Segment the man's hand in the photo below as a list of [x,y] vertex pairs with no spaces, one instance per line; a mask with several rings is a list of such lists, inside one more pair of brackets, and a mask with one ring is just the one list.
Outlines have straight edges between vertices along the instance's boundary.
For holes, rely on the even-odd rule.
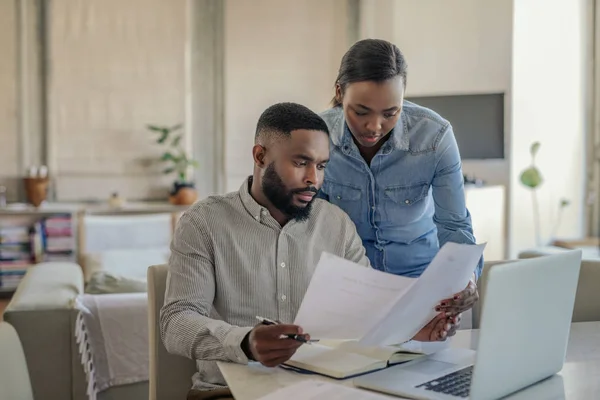
[[471,309],[475,303],[479,300],[479,295],[473,278],[464,290],[454,295],[453,298],[442,300],[439,305],[434,310],[438,312],[448,313],[451,315],[456,315]]
[[448,337],[454,336],[460,324],[461,315],[447,316],[443,312],[437,315],[411,339],[424,342],[439,341],[444,341]]
[[[253,359],[268,367],[274,367],[290,359],[295,352],[302,344],[302,342],[287,338],[282,338],[282,335],[295,334],[302,335],[302,329],[298,326],[294,325],[279,324],[277,325],[258,325],[251,331],[248,339],[249,349],[253,357]],[[303,335],[308,340],[310,335]]]

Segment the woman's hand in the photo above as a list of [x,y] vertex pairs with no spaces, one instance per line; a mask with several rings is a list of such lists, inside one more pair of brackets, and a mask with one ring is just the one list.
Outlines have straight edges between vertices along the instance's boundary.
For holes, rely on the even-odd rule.
[[440,313],[434,318],[411,339],[422,342],[443,341],[449,337],[454,336],[460,325],[461,315],[454,315],[448,316],[444,313]]
[[459,314],[472,308],[475,303],[479,300],[479,296],[474,278],[472,278],[464,290],[454,295],[453,298],[442,300],[438,306],[436,306],[435,311],[444,313]]

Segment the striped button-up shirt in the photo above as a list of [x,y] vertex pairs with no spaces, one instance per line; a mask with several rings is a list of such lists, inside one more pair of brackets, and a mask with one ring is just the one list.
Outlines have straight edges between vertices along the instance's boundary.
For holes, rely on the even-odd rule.
[[248,359],[241,348],[241,341],[257,322],[255,316],[261,316],[289,323],[293,322],[322,252],[328,252],[366,266],[370,265],[360,238],[353,223],[341,209],[321,199],[315,199],[309,218],[303,222],[291,221],[281,227],[265,208],[258,204],[249,193],[250,178],[244,182],[239,191],[220,196],[213,196],[196,203],[183,213],[177,225],[172,242],[165,298],[160,317],[161,337],[168,351],[197,360],[198,371],[192,379],[193,388],[202,390],[219,388],[226,385],[215,361],[247,363]]

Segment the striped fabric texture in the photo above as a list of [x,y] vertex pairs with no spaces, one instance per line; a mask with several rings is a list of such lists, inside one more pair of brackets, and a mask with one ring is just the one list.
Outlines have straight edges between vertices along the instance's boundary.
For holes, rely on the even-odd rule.
[[244,336],[257,324],[256,315],[288,323],[293,322],[322,252],[328,252],[369,267],[369,262],[360,238],[353,223],[341,209],[321,199],[315,199],[309,219],[302,222],[290,221],[282,228],[265,208],[259,205],[248,192],[251,178],[247,178],[238,191],[221,196],[212,196],[193,205],[183,214],[178,222],[172,242],[165,298],[160,317],[161,338],[169,352],[197,360],[198,373],[194,374],[192,385],[193,389],[208,390],[227,386],[215,362],[220,360],[241,363],[249,362],[240,346]]

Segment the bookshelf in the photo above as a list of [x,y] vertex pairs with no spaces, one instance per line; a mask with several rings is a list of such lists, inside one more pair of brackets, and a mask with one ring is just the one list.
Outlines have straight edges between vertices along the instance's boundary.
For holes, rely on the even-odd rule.
[[0,209],[0,297],[10,297],[17,287],[29,267],[41,262],[64,261],[75,262],[77,257],[76,240],[76,210],[66,208],[62,209],[50,209],[42,210],[30,209],[14,210]]

